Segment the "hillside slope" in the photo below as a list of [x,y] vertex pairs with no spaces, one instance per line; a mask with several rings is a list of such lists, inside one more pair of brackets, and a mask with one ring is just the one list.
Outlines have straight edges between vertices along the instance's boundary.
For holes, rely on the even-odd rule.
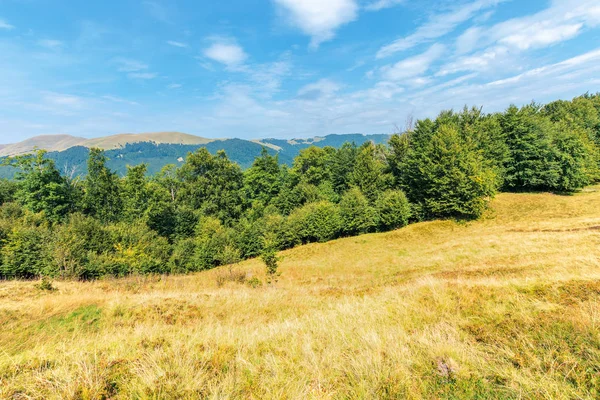
[[[301,150],[314,145],[320,147],[331,146],[337,148],[348,142],[353,142],[359,146],[370,140],[377,144],[387,143],[390,135],[362,135],[358,134],[340,135],[331,135],[320,138],[290,141],[273,139],[266,139],[262,141],[252,141],[240,139],[225,139],[213,140],[184,134],[168,133],[125,135],[118,135],[84,141],[65,150],[51,151],[47,156],[55,161],[57,166],[62,173],[79,176],[87,174],[87,161],[90,147],[99,147],[105,149],[109,160],[108,165],[120,175],[126,174],[127,167],[146,163],[150,174],[156,173],[167,164],[180,164],[187,156],[189,152],[193,152],[204,146],[213,154],[223,149],[230,159],[245,169],[251,166],[255,158],[260,156],[263,146],[273,155],[278,154],[280,163],[290,165]],[[13,167],[0,167],[0,178],[13,178],[16,172]],[[36,146],[29,146],[25,154]]]
[[193,145],[204,145],[215,141],[218,139],[210,139],[183,133],[177,132],[159,132],[155,133],[125,134],[112,135],[110,136],[87,140],[79,145],[90,148],[94,147],[108,150],[122,148],[128,144],[144,142],[151,142],[159,144],[170,144]]
[[86,141],[86,139],[67,135],[44,135],[28,139],[18,143],[4,145],[0,147],[0,157],[21,155],[29,153],[36,149],[41,149],[49,151],[62,151],[72,147],[77,146]]
[[218,287],[217,279],[239,270],[265,281],[262,263],[257,260],[196,275],[102,281],[93,283],[58,282],[56,292],[42,293],[30,282],[0,282],[0,398],[258,398],[262,399],[349,398],[597,398],[600,392],[600,186],[571,197],[542,194],[501,194],[486,219],[466,225],[445,221],[416,224],[395,232],[362,236],[297,248],[283,253],[279,283],[256,288],[234,282]]

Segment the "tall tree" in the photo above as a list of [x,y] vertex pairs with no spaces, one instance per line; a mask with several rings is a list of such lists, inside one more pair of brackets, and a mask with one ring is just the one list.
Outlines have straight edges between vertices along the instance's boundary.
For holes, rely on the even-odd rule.
[[106,166],[107,160],[103,150],[95,148],[91,148],[88,163],[88,174],[84,182],[83,208],[86,213],[96,217],[103,222],[112,222],[118,220],[122,210],[122,201],[120,191],[120,184],[118,176]]
[[480,152],[473,145],[470,141],[464,140],[454,126],[441,125],[430,135],[427,131],[428,140],[416,149],[411,148],[405,172],[405,177],[411,201],[419,205],[426,218],[477,218],[483,213],[491,197],[496,193],[496,178],[495,171],[488,166]]
[[43,212],[48,219],[53,222],[58,222],[70,212],[74,210],[73,198],[73,194],[69,184],[56,168],[53,161],[45,157],[46,151],[38,151],[36,154],[18,157],[13,160],[14,164],[20,171],[16,174],[16,179],[18,183],[16,197],[24,207],[35,213]]
[[223,222],[228,223],[237,218],[242,214],[244,207],[243,184],[243,175],[240,167],[228,159],[224,151],[219,151],[214,157],[204,148],[200,148],[197,152],[190,154],[185,163],[178,171],[178,176],[184,182],[181,191],[181,201],[193,209],[200,210],[204,214],[218,217]]
[[351,176],[351,185],[357,187],[367,198],[372,203],[376,200],[380,193],[388,187],[392,179],[391,175],[386,172],[386,168],[385,159],[381,151],[371,142],[367,142],[360,147],[357,155],[355,164]]
[[281,188],[281,182],[279,178],[280,170],[278,156],[271,156],[265,147],[263,147],[260,156],[255,159],[252,167],[247,170],[244,175],[244,179],[246,191],[248,198],[252,200],[259,200],[266,204],[272,199],[278,195]]
[[560,176],[560,170],[558,164],[554,159],[552,151],[551,131],[552,127],[551,122],[540,115],[538,106],[532,105],[519,109],[512,105],[500,118],[500,123],[505,134],[509,152],[509,156],[505,164],[504,190],[551,190],[556,186]]
[[149,206],[149,198],[148,181],[146,177],[147,168],[146,164],[142,164],[132,167],[127,165],[127,173],[123,181],[122,188],[123,214],[123,218],[125,221],[132,222],[139,219],[144,216]]

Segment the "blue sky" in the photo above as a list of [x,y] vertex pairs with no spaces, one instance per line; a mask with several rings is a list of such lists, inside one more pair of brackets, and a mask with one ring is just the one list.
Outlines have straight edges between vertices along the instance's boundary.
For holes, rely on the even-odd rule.
[[389,133],[404,125],[409,115],[419,118],[433,116],[441,110],[469,105],[484,106],[484,111],[500,111],[512,103],[544,102],[600,90],[600,2],[596,0],[416,0],[232,0],[210,1],[184,0],[0,0],[0,143],[11,143],[42,134],[67,134],[90,137],[129,132],[180,131],[207,137],[286,138],[342,133]]

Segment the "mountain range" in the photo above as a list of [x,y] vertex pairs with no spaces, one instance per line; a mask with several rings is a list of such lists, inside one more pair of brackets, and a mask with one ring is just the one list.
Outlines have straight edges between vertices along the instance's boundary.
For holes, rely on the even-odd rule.
[[[178,132],[159,132],[155,133],[122,134],[90,139],[66,135],[47,135],[34,137],[15,144],[0,145],[0,158],[29,154],[39,148],[48,151],[47,157],[54,160],[58,168],[65,174],[72,176],[81,176],[87,173],[86,164],[90,148],[96,147],[106,151],[109,167],[121,174],[126,174],[127,167],[146,163],[148,167],[148,174],[154,174],[167,164],[181,164],[189,153],[203,146],[213,154],[220,150],[224,150],[230,159],[236,162],[244,169],[249,167],[265,146],[271,155],[278,154],[280,163],[290,165],[302,149],[312,146],[323,147],[329,146],[338,148],[347,142],[353,142],[358,146],[368,141],[372,141],[377,144],[389,141],[389,135],[383,134],[370,135],[352,134],[330,135],[305,139],[266,139],[254,140],[232,139],[211,139]],[[11,167],[0,167],[0,177],[8,178],[13,177],[16,171]]]

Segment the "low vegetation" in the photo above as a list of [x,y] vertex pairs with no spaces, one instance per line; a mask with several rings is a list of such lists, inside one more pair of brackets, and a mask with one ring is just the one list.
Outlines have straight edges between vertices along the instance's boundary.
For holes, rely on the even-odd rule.
[[545,194],[499,194],[480,220],[471,222],[436,221],[414,224],[394,232],[370,234],[303,246],[283,252],[278,261],[279,280],[270,284],[265,264],[260,258],[189,275],[132,276],[122,279],[107,278],[91,282],[54,281],[51,290],[42,290],[35,281],[0,282],[0,398],[76,399],[129,398],[181,399],[190,398],[318,399],[401,398],[594,399],[600,397],[600,257],[600,187],[592,187],[572,196]]
[[164,274],[197,272],[259,256],[267,251],[279,251],[310,243],[396,229],[411,223],[441,219],[468,221],[482,217],[497,192],[547,191],[569,194],[600,180],[600,95],[585,95],[570,101],[558,101],[544,106],[533,104],[519,108],[512,106],[503,113],[485,114],[478,109],[442,112],[435,120],[425,119],[392,137],[388,145],[346,143],[339,148],[309,146],[296,157],[291,168],[282,165],[266,149],[245,172],[222,151],[213,156],[205,147],[190,154],[180,167],[171,165],[149,178],[145,164],[128,167],[122,179],[108,167],[106,154],[98,149],[90,150],[86,178],[79,180],[62,174],[44,152],[7,160],[18,171],[16,181],[0,181],[0,279],[33,279],[42,276],[54,279],[92,280],[107,276],[122,277],[134,274]]

